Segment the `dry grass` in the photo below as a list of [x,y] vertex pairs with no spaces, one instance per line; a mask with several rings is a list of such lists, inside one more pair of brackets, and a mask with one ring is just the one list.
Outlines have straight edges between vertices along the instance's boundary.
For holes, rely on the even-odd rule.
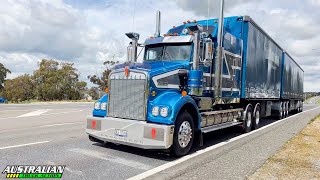
[[318,118],[312,122],[302,131],[298,135],[292,139],[278,152],[272,157],[267,160],[265,164],[252,175],[248,179],[252,180],[261,179],[276,179],[304,179],[313,179],[311,180],[320,179],[320,118]]

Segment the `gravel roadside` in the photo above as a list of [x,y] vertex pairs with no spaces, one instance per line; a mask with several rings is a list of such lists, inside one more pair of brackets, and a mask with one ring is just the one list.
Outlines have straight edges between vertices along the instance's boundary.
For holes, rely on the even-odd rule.
[[273,156],[267,160],[265,164],[258,169],[255,173],[248,178],[249,180],[270,179],[320,179],[320,120],[320,116],[318,118],[310,122],[306,128],[302,130],[299,134],[290,140]]

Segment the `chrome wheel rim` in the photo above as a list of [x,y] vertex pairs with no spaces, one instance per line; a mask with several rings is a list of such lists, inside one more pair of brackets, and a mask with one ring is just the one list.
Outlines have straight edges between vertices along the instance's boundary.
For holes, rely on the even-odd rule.
[[260,120],[260,113],[261,112],[257,111],[255,117],[256,124],[258,125]]
[[248,128],[249,127],[251,126],[251,122],[252,118],[251,112],[248,112],[247,117],[247,124],[246,122]]
[[192,135],[192,129],[190,123],[188,121],[184,121],[180,126],[178,134],[178,139],[179,145],[183,148],[187,147],[190,141],[191,141]]

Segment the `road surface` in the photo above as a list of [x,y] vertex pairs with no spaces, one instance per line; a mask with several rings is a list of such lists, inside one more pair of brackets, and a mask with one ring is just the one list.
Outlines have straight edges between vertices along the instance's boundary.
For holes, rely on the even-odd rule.
[[[126,179],[132,177],[138,177],[139,174],[149,172],[150,178],[155,177],[185,179],[184,174],[192,179],[195,177],[204,177],[207,171],[217,172],[217,177],[222,177],[227,173],[231,176],[243,179],[247,173],[251,173],[254,169],[258,168],[262,161],[278,147],[283,144],[285,139],[292,137],[297,130],[304,127],[306,120],[317,113],[320,113],[319,109],[307,112],[293,118],[296,120],[285,121],[264,129],[265,130],[250,134],[234,142],[232,138],[241,137],[242,133],[236,128],[231,128],[211,133],[205,136],[204,141],[204,147],[195,148],[194,152],[198,152],[215,145],[230,141],[230,142],[211,151],[205,153],[176,165],[170,172],[166,170],[157,174],[159,167],[163,167],[170,166],[167,164],[178,162],[176,158],[170,157],[167,153],[159,151],[148,151],[120,145],[108,144],[104,146],[100,144],[90,142],[84,130],[85,124],[85,117],[91,113],[93,103],[69,103],[67,104],[7,105],[0,105],[0,168],[1,172],[7,165],[66,165],[66,170],[62,179]],[[194,168],[189,164],[197,164],[206,168],[197,170],[196,172],[189,170]],[[262,121],[263,126],[267,126],[276,120],[266,119]],[[264,149],[268,154],[260,153],[252,154],[255,148],[258,150]],[[316,105],[305,105],[304,110],[311,109],[317,107]],[[276,135],[282,132],[285,134],[285,138]],[[252,163],[252,158],[257,156],[257,161]],[[240,156],[240,160],[249,159],[242,162],[237,160]],[[289,125],[293,128],[286,128],[285,124]],[[4,175],[0,174],[0,178],[4,178]],[[204,161],[209,164],[203,164]],[[172,171],[175,169],[180,171]]]

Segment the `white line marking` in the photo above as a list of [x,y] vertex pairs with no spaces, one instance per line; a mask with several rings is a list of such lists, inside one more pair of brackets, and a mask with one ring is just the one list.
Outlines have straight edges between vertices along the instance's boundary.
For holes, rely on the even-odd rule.
[[39,144],[47,143],[50,141],[40,141],[42,142],[37,142],[25,144],[16,145],[4,147],[0,147],[0,150],[13,148],[27,146]]
[[41,110],[37,110],[32,112],[30,112],[16,117],[27,117],[34,116],[38,116],[45,113],[49,111],[49,109],[39,109]]
[[67,125],[80,124],[84,124],[84,122],[71,122],[73,123],[69,122],[71,123],[67,123],[53,124],[45,125],[37,126],[26,128],[12,129],[4,130],[0,130],[0,133],[13,131],[28,130],[38,128],[48,127],[59,126]]
[[[41,114],[41,116],[56,115],[60,114],[64,114],[76,112],[81,112],[84,110],[75,110],[77,111],[73,111],[61,112],[55,113]],[[9,119],[22,118],[22,116],[18,116],[16,117],[12,117],[0,118],[0,120],[3,119]]]
[[206,148],[198,151],[192,154],[187,155],[171,162],[169,162],[167,163],[142,173],[132,177],[126,180],[139,180],[144,179],[157,173],[172,167],[183,162],[200,155],[207,152],[225,145],[238,140],[245,137],[257,132],[258,132],[274,125],[284,121],[301,114],[320,108],[320,107],[316,107],[316,108],[311,109],[298,114],[293,115],[284,119],[277,121],[262,127],[261,128],[254,131],[252,131],[249,133],[243,134],[233,138],[225,141]]
[[135,161],[129,160],[127,159],[114,156],[109,156],[109,157],[104,153],[99,152],[91,150],[81,149],[71,149],[68,151],[79,153],[83,155],[100,159],[115,163],[120,164],[124,166],[128,166],[137,169],[147,170],[151,168],[151,166]]

